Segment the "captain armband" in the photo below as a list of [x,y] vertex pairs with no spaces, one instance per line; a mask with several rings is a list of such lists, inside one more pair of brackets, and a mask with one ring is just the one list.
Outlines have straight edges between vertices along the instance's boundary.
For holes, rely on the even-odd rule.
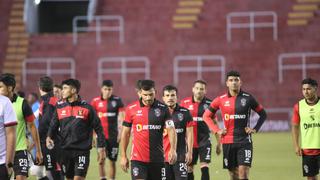
[[167,120],[166,123],[166,128],[173,128],[174,127],[174,123],[173,120]]

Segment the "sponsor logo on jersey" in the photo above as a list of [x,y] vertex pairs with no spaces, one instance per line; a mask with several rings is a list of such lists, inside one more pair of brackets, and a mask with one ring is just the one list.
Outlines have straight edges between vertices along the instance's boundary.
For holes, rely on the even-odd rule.
[[159,130],[163,127],[160,125],[147,125],[137,124],[136,127],[137,132],[141,132],[143,130]]
[[195,109],[194,108],[193,105],[189,105],[188,109],[191,111]]
[[193,121],[203,121],[203,118],[201,117],[193,117]]
[[235,114],[229,115],[231,114],[225,114],[224,116],[224,120],[229,121],[227,120],[241,119],[246,119],[247,116],[244,114]]
[[138,110],[136,114],[136,116],[143,116],[142,111],[143,110]]
[[108,113],[99,112],[98,114],[99,118],[106,117],[115,117],[116,115],[116,113],[114,112],[106,112]]
[[182,128],[176,128],[176,133],[183,133],[184,131],[184,129]]
[[320,128],[320,123],[304,123],[303,125],[304,129],[315,128]]
[[61,112],[61,116],[66,116],[67,114],[66,115],[66,110],[62,110]]
[[133,174],[133,176],[138,176],[139,174],[139,168],[138,167],[134,167],[132,170]]

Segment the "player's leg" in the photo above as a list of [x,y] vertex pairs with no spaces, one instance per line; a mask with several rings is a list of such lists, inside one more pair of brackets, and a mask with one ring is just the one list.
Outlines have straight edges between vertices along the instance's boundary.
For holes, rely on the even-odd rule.
[[5,164],[1,164],[3,165],[0,165],[0,179],[7,180],[9,180],[9,175],[6,167]]
[[253,151],[252,144],[250,143],[246,143],[244,144],[239,144],[237,148],[237,156],[238,168],[239,178],[240,180],[244,180],[249,179],[249,172],[251,165],[253,155]]
[[194,180],[194,176],[193,172],[194,168],[194,165],[197,164],[199,154],[198,149],[199,148],[193,148],[192,162],[191,163],[188,167],[188,180]]
[[[99,162],[98,168],[99,170],[100,180],[104,180],[108,179],[106,177],[105,165],[105,161],[104,161],[100,164]],[[106,148],[105,148],[107,156],[109,153],[108,149],[109,145],[107,141],[108,140],[105,140],[105,144]],[[97,150],[97,162],[99,159],[99,154]]]
[[44,144],[41,144],[41,148],[43,156],[43,162],[46,169],[46,176],[51,180],[61,180],[63,179],[63,175],[61,171],[61,168],[57,168],[61,165],[58,165],[57,155],[58,147],[56,146],[52,149],[51,150],[46,147],[46,144],[42,143]]
[[110,161],[109,162],[109,178],[110,180],[114,180],[115,179],[116,171],[116,163],[118,155],[119,143],[115,142],[109,142],[110,146],[110,148],[108,148],[108,157]]
[[14,164],[13,168],[16,180],[26,180],[28,176],[29,163],[28,158],[27,152],[26,150],[22,150],[20,151],[16,151],[16,153],[14,159]]
[[233,146],[235,145],[231,144],[224,144],[222,145],[223,151],[223,167],[224,169],[228,169],[230,178],[230,180],[238,180],[238,170],[237,165],[238,167],[237,160],[236,152],[235,150]]
[[302,158],[303,176],[308,178],[306,179],[309,180],[316,180],[318,179],[317,176],[319,172],[319,157],[310,155],[303,155]]
[[77,151],[73,159],[74,165],[74,180],[84,180],[85,178],[86,177],[90,162],[90,151]]
[[145,163],[138,161],[131,161],[131,176],[132,180],[147,180],[148,171],[147,166],[148,166],[147,163]]
[[209,164],[211,161],[211,143],[207,145],[199,148],[200,163],[201,173],[201,180],[208,180],[210,179],[209,172]]
[[174,179],[177,180],[187,180],[188,178],[187,166],[185,162],[177,162],[172,166],[171,165],[172,169],[173,173],[174,171]]
[[147,163],[149,164],[147,168],[147,180],[161,180],[165,179],[166,175],[166,173],[164,163]]
[[167,162],[165,162],[165,171],[164,175],[166,178],[166,180],[174,180],[175,179],[173,166],[171,165]]
[[72,157],[74,156],[74,155],[73,151],[61,151],[61,162],[63,173],[65,176],[67,180],[73,180],[74,176],[74,161]]

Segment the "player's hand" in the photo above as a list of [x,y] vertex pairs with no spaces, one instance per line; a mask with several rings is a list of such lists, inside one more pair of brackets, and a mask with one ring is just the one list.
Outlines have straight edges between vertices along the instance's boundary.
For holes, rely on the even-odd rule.
[[43,163],[43,156],[41,151],[37,150],[36,154],[36,158],[35,163],[37,165],[39,165]]
[[97,142],[96,137],[93,137],[92,140],[92,147],[96,148]]
[[123,171],[127,173],[129,168],[129,161],[127,157],[126,156],[122,156],[121,158],[120,165]]
[[98,148],[99,159],[98,160],[99,164],[103,164],[106,158],[106,155],[105,148]]
[[46,145],[48,149],[52,149],[54,146],[54,141],[49,137],[47,137],[46,140]]
[[13,167],[10,167],[10,168],[6,166],[7,171],[8,175],[8,179],[11,179],[11,177],[13,173]]
[[251,134],[256,133],[256,130],[249,127],[245,127],[245,131],[247,134]]
[[302,156],[302,149],[298,146],[296,147],[295,148],[295,152],[297,156]]
[[227,133],[226,129],[220,129],[217,133],[220,137],[226,134]]
[[186,156],[186,157],[185,161],[187,165],[191,164],[192,160],[192,152],[187,152],[185,156]]
[[169,164],[171,164],[171,165],[175,163],[177,159],[177,155],[176,151],[171,149],[169,152],[168,157]]
[[221,144],[219,142],[216,146],[216,154],[219,155],[220,155],[221,151]]

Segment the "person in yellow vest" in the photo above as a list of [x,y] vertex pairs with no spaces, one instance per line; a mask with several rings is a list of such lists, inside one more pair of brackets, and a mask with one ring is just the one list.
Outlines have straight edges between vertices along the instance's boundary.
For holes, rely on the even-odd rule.
[[28,161],[27,149],[26,128],[31,132],[32,138],[35,144],[36,148],[36,163],[41,164],[43,159],[40,147],[39,135],[35,125],[34,124],[35,116],[34,116],[31,108],[25,99],[21,97],[14,93],[14,91],[16,84],[15,78],[13,74],[5,73],[0,76],[0,94],[8,97],[11,101],[13,105],[15,113],[16,113],[18,122],[16,129],[16,149],[14,158],[13,169],[16,180],[23,180],[27,179],[28,175],[29,162]]
[[[302,92],[304,99],[300,100],[294,107],[292,121],[292,133],[295,150],[295,152],[298,156],[302,156],[302,162],[303,176],[310,180],[316,180],[319,173],[320,163],[320,103],[319,98],[317,94],[318,84],[316,80],[309,78],[302,80]],[[300,143],[299,142],[299,137],[301,138]]]

